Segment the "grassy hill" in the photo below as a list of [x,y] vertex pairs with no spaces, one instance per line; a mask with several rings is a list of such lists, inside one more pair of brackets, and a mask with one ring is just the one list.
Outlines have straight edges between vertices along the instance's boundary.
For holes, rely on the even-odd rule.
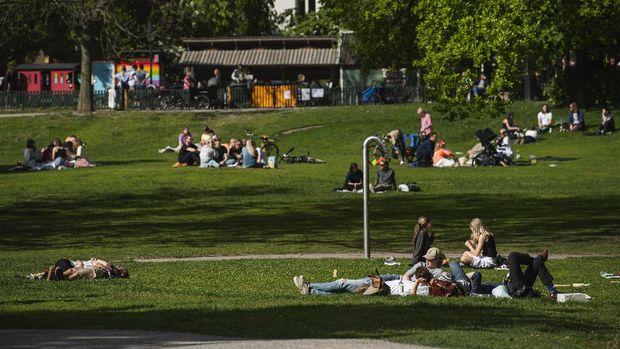
[[[104,166],[88,169],[19,173],[0,172],[0,184],[3,234],[0,243],[5,250],[90,249],[116,257],[223,254],[360,251],[362,244],[362,195],[330,192],[341,183],[350,162],[361,162],[361,143],[367,136],[395,128],[412,130],[420,124],[413,105],[306,109],[259,113],[196,114],[192,113],[108,113],[86,118],[65,115],[4,119],[0,125],[0,164],[6,169],[19,160],[26,138],[33,137],[42,147],[53,138],[76,134],[86,141],[91,156]],[[617,136],[590,137],[577,133],[555,133],[544,136],[537,144],[516,146],[523,159],[533,155],[577,158],[571,161],[540,161],[532,166],[484,168],[414,169],[395,164],[398,182],[416,181],[423,191],[418,193],[392,193],[373,195],[371,205],[372,248],[390,251],[409,251],[413,223],[421,213],[433,216],[438,245],[447,250],[461,251],[471,217],[480,217],[496,234],[501,250],[519,249],[534,250],[543,245],[553,244],[555,250],[566,254],[615,253],[614,244],[618,242],[618,165],[613,156],[620,142]],[[245,136],[243,130],[250,129],[273,136],[282,150],[294,146],[297,154],[309,153],[327,161],[325,165],[285,164],[275,170],[171,168],[177,154],[159,154],[156,150],[167,144],[174,145],[180,128],[187,125],[197,137],[206,123],[225,139]],[[434,114],[435,129],[451,150],[464,152],[475,143],[474,131],[486,127],[498,129],[501,120],[469,120],[449,122]],[[534,122],[538,104],[516,104],[517,125],[528,125]],[[587,112],[588,123],[595,126],[599,112]],[[564,117],[564,111],[555,110],[556,119]],[[81,239],[70,238],[78,232]]]

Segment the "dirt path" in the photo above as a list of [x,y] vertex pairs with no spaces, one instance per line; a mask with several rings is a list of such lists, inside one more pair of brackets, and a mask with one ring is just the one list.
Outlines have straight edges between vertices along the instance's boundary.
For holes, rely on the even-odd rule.
[[67,348],[110,349],[125,348],[129,349],[146,348],[166,348],[217,349],[221,348],[232,349],[250,348],[257,349],[285,349],[298,348],[303,349],[328,348],[357,349],[361,348],[412,349],[432,349],[434,348],[412,345],[406,345],[378,340],[358,339],[288,339],[284,340],[264,339],[250,339],[219,337],[193,334],[188,333],[120,330],[0,330],[0,340],[2,348],[40,348],[63,349]]
[[[166,262],[189,261],[217,261],[254,259],[252,260],[275,259],[320,259],[324,258],[345,259],[351,259],[364,258],[363,253],[308,253],[286,254],[270,254],[264,255],[260,254],[238,255],[216,255],[208,256],[186,257],[135,258],[134,261],[147,263],[150,262]],[[372,252],[370,258],[378,259],[382,259],[393,255],[399,263],[405,264],[409,263],[411,257],[411,253]],[[618,255],[603,255],[599,254],[583,255],[550,254],[549,259],[560,260],[570,258],[597,257],[618,257]],[[462,253],[454,252],[446,252],[447,258],[459,258]],[[535,251],[529,254],[536,255]]]

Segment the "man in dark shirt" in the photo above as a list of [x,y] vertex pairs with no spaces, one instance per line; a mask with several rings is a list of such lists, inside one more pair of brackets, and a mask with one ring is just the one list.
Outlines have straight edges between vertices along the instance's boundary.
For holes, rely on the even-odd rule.
[[434,132],[420,144],[416,152],[416,160],[413,164],[413,167],[432,167],[433,162],[432,160],[434,152],[435,143],[437,136],[435,132]]

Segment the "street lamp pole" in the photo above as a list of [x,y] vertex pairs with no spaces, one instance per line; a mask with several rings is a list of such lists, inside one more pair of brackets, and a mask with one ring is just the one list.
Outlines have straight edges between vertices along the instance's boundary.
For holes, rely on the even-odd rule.
[[364,258],[370,259],[370,247],[369,216],[369,210],[368,206],[369,202],[369,170],[368,147],[369,143],[373,141],[376,142],[380,142],[380,139],[376,136],[369,136],[363,143],[363,210],[364,220],[363,224],[364,228]]

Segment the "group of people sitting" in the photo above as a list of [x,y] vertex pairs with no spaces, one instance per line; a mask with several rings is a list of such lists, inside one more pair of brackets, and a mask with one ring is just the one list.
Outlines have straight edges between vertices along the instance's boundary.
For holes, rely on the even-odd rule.
[[196,143],[188,127],[183,128],[178,137],[178,145],[175,147],[167,146],[159,150],[160,153],[171,152],[178,152],[177,162],[172,167],[198,166],[202,168],[236,167],[240,166],[244,168],[260,168],[266,166],[267,160],[265,155],[252,139],[242,139],[232,138],[228,144],[222,143],[220,137],[211,129],[207,126],[205,126],[199,142]]
[[[509,112],[502,121],[499,136],[494,144],[499,164],[505,166],[511,164],[514,155],[513,144],[525,144],[537,142],[539,134],[552,132],[554,127],[559,126],[560,131],[576,131],[585,129],[585,123],[584,114],[575,103],[570,103],[567,122],[559,122],[555,125],[553,123],[553,117],[548,104],[544,102],[537,116],[537,125],[533,125],[527,129],[522,129],[515,124],[513,112]],[[444,140],[437,141],[437,135],[433,132],[429,114],[422,109],[418,109],[421,119],[421,129],[420,136],[422,140],[416,150],[416,160],[409,166],[416,167],[439,167],[470,166],[475,165],[473,159],[484,150],[482,144],[478,143],[463,156],[457,158],[458,154],[448,149]],[[601,122],[599,126],[599,134],[612,134],[615,130],[615,122],[608,107],[603,107],[601,111]],[[400,154],[402,147],[394,146]],[[398,143],[398,139],[394,138],[394,144]]]
[[80,260],[59,259],[55,264],[50,266],[42,272],[30,274],[29,278],[37,280],[59,281],[64,280],[89,279],[116,278],[128,278],[129,274],[127,269],[119,265],[113,265],[106,261],[94,257],[86,261]]
[[[301,275],[295,276],[292,281],[302,294],[320,295],[342,293],[374,294],[410,296],[441,296],[492,295],[496,297],[539,297],[540,293],[532,288],[537,276],[547,288],[550,297],[555,298],[558,292],[553,282],[553,277],[545,265],[549,251],[545,249],[534,256],[517,252],[510,253],[506,261],[509,271],[507,277],[500,283],[482,283],[482,273],[477,271],[465,273],[463,266],[491,268],[494,264],[491,256],[496,250],[493,236],[476,217],[470,224],[471,236],[465,243],[468,249],[461,258],[461,262],[450,260],[436,247],[431,247],[435,236],[430,232],[432,224],[431,218],[423,216],[418,219],[413,236],[414,247],[412,267],[403,274],[392,274],[374,275],[357,279],[340,279],[330,282],[310,283]],[[442,266],[449,266],[450,272],[444,271]],[[523,271],[522,266],[527,267]]]
[[23,152],[23,160],[21,164],[8,170],[11,171],[36,170],[59,169],[63,169],[69,167],[91,167],[95,165],[87,154],[85,144],[75,135],[67,136],[64,142],[57,138],[52,141],[47,147],[39,149],[36,145],[34,139],[28,139]]

